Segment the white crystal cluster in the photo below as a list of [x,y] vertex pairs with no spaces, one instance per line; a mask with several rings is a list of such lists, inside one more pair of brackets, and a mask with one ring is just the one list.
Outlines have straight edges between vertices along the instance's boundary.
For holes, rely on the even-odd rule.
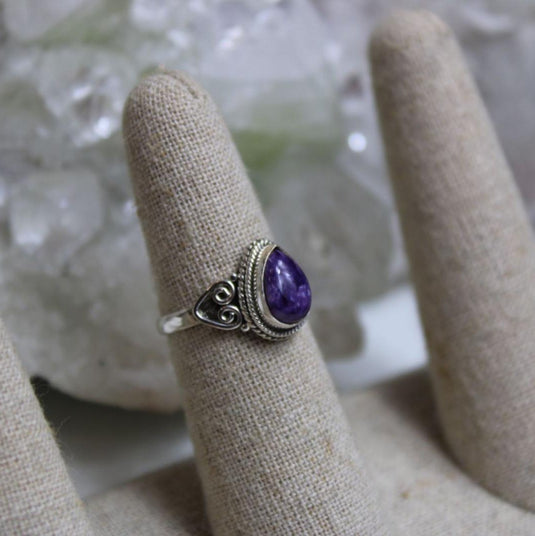
[[314,290],[313,326],[328,357],[355,353],[362,340],[355,313],[356,303],[382,293],[406,273],[381,151],[365,57],[366,40],[377,17],[392,5],[429,6],[443,14],[458,30],[526,195],[535,200],[530,178],[535,170],[534,153],[531,149],[535,127],[532,50],[535,38],[533,3],[474,0],[461,4],[444,1],[297,0],[4,0],[0,17],[0,310],[29,373],[44,376],[59,388],[78,397],[133,408],[170,410],[180,406],[180,394],[170,367],[165,340],[155,333],[157,307],[141,232],[136,217],[120,133],[121,114],[126,95],[140,77],[162,66],[189,71],[211,92],[227,120],[280,243],[307,269]]

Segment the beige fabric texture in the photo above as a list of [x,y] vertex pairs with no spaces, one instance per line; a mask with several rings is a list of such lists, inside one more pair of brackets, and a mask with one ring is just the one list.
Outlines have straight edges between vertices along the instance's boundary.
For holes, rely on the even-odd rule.
[[[287,343],[269,344],[241,334],[228,334],[200,327],[171,338],[174,362],[186,393],[186,410],[196,451],[196,466],[190,461],[132,482],[88,501],[89,518],[98,536],[179,536],[291,534],[384,535],[378,516],[399,536],[532,536],[535,532],[535,515],[506,501],[533,508],[534,450],[532,327],[535,316],[533,240],[522,207],[490,124],[452,36],[440,21],[425,13],[397,13],[376,30],[371,49],[372,67],[388,157],[430,351],[432,388],[426,374],[420,373],[360,393],[344,396],[342,410],[308,329]],[[147,79],[132,93],[124,120],[139,210],[156,276],[163,313],[191,304],[206,286],[231,272],[248,241],[267,234],[265,223],[225,127],[207,95],[183,75],[165,73]],[[48,427],[4,331],[0,325],[0,535],[89,536],[91,532]],[[370,476],[365,474],[353,444],[357,444]],[[381,515],[377,510],[372,481],[379,491]],[[477,484],[476,480],[508,500],[502,500]]]
[[512,502],[530,509],[535,509],[535,244],[527,217],[492,126],[452,33],[442,22],[431,14],[398,12],[387,19],[376,31],[371,43],[370,53],[375,90],[387,155],[430,354],[434,391],[443,429],[451,450],[467,472],[489,489]]
[[153,473],[89,499],[87,503],[88,516],[93,526],[95,534],[99,536],[210,536],[209,525],[205,513],[202,491],[195,462],[191,459],[186,462]]
[[0,535],[5,536],[86,536],[92,535],[83,507],[72,486],[57,446],[42,413],[29,381],[22,369],[3,326],[0,321]]
[[[533,536],[535,532],[535,515],[512,505],[490,494],[463,473],[445,449],[435,414],[430,383],[426,373],[420,372],[363,392],[342,396],[343,407],[350,419],[353,435],[379,488],[382,507],[396,529],[392,532],[400,536]],[[161,536],[208,536],[209,532],[203,521],[200,487],[193,460],[115,489],[89,501],[88,512],[100,536],[129,536],[134,533]]]
[[[184,392],[184,404],[212,531],[217,536],[248,534],[254,535],[325,534],[375,536],[385,533],[377,514],[374,497],[329,376],[308,327],[288,341],[269,344],[249,334],[221,332],[201,325],[170,337],[172,359]],[[155,277],[162,314],[192,306],[203,291],[214,282],[230,276],[252,239],[270,236],[261,210],[227,129],[209,96],[189,78],[179,73],[160,73],[147,78],[131,93],[125,108],[124,133],[137,205]]]

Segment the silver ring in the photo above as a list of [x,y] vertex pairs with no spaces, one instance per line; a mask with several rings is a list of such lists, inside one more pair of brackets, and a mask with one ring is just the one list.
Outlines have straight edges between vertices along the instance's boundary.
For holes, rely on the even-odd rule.
[[160,333],[168,335],[201,324],[228,331],[240,329],[244,332],[251,332],[267,340],[274,341],[285,339],[298,331],[305,321],[311,306],[311,292],[309,283],[303,271],[295,261],[273,242],[267,239],[258,239],[250,244],[239,265],[238,272],[225,279],[215,283],[199,298],[193,308],[179,311],[161,317],[158,323]]

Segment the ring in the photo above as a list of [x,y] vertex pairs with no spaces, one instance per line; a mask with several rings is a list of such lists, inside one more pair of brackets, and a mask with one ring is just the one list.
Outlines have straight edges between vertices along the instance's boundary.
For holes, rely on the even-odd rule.
[[240,329],[244,332],[251,332],[267,340],[274,341],[285,339],[299,330],[308,315],[311,305],[311,291],[309,283],[302,269],[293,259],[273,242],[267,239],[258,239],[251,243],[241,260],[238,271],[229,278],[215,283],[199,298],[193,308],[179,311],[161,317],[158,323],[160,333],[168,335],[201,324],[228,331]]

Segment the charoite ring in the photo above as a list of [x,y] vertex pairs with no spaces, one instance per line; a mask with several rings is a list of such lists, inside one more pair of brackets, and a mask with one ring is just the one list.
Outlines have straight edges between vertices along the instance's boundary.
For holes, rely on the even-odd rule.
[[250,331],[263,338],[272,341],[285,339],[296,332],[303,324],[311,306],[311,292],[309,283],[303,271],[296,262],[274,243],[266,239],[260,239],[251,243],[240,263],[238,273],[225,280],[213,284],[197,301],[193,308],[172,313],[162,317],[158,324],[159,331],[164,334],[169,334],[189,328],[199,324],[204,324],[223,330],[231,330],[240,329],[245,332]]

